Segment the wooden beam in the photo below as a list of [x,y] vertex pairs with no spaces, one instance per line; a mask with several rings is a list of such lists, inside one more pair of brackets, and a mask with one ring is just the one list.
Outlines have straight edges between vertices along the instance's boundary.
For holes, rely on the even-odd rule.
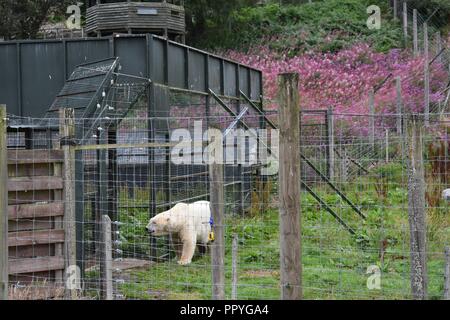
[[56,217],[64,215],[64,204],[61,202],[54,202],[50,203],[43,203],[16,205],[12,205],[8,206],[8,216],[9,220],[26,219],[32,219],[46,217]]
[[135,149],[140,148],[164,148],[177,146],[181,145],[185,145],[184,144],[176,143],[143,143],[139,144],[105,144],[91,145],[77,146],[73,148],[77,151],[89,151],[100,150],[117,149],[119,148],[124,149],[131,148]]
[[50,271],[56,270],[60,270],[64,269],[64,257],[60,256],[55,256],[51,257],[26,258],[22,259],[11,259],[9,262],[9,274],[15,274],[32,273]]
[[63,159],[63,154],[61,150],[8,150],[8,164],[12,165],[27,164],[39,164],[48,163],[52,164],[56,162],[62,163]]
[[10,192],[33,191],[44,190],[48,190],[63,189],[63,179],[60,177],[53,177],[43,176],[41,177],[18,177],[12,178],[8,180],[8,191]]
[[8,234],[8,247],[14,247],[27,246],[34,245],[47,244],[64,243],[64,230],[47,230],[37,231],[33,230],[33,231],[12,232]]

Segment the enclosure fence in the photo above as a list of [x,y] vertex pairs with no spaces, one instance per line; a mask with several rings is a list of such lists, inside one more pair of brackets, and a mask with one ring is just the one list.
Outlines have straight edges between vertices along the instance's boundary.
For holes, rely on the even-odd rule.
[[[417,115],[387,115],[337,114],[329,110],[300,110],[297,128],[294,122],[281,122],[278,112],[264,113],[249,101],[173,92],[169,96],[170,117],[148,116],[145,93],[125,115],[118,118],[111,114],[93,118],[77,118],[68,108],[55,118],[25,119],[2,114],[3,156],[8,159],[2,167],[6,199],[2,201],[2,230],[8,230],[2,244],[2,277],[11,299],[201,299],[273,299],[303,296],[308,299],[347,299],[448,298],[448,286],[449,200],[445,190],[450,187],[449,128],[448,113],[430,114],[430,126],[423,126],[424,117]],[[177,235],[154,237],[147,228],[151,218],[180,204],[195,204],[210,208],[213,219],[207,221],[215,238],[207,250],[200,244],[190,264],[183,265],[182,254],[186,239]],[[283,264],[281,257],[290,258],[289,248],[301,244],[294,263]],[[292,292],[284,283],[293,275],[297,282]],[[298,180],[291,180],[289,165],[298,172]],[[218,165],[211,159],[220,155],[223,149],[224,161]],[[292,227],[293,239],[283,234]],[[300,219],[301,227],[296,231],[295,225]],[[295,191],[297,182],[299,186],[298,199]],[[4,274],[9,263],[9,276]],[[298,130],[298,140],[292,140]]]

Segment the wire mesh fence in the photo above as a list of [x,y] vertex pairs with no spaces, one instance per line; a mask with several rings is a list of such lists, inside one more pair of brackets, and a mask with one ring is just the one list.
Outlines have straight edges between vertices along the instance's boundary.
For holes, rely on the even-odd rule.
[[[217,128],[223,134],[235,135],[228,141],[231,148],[224,148],[224,175],[220,182],[224,191],[224,237],[225,299],[278,299],[280,294],[280,283],[279,182],[276,174],[262,175],[266,159],[259,157],[261,149],[277,150],[276,133],[270,131],[264,143],[244,130],[244,139],[229,129],[245,125],[256,130],[256,137],[264,137],[263,123],[268,123],[259,113],[244,112],[239,123],[234,116],[221,113],[221,108],[205,98],[174,94],[171,98],[171,117],[148,117],[145,108],[134,110],[120,121],[109,118],[104,123],[88,119],[75,119],[75,126],[81,138],[84,132],[93,132],[82,144],[74,142],[75,156],[75,191],[77,264],[80,268],[78,297],[90,299],[105,298],[106,290],[111,291],[113,299],[209,299],[212,294],[211,257],[200,244],[188,265],[179,265],[186,239],[168,231],[167,226],[161,227],[163,236],[153,237],[148,228],[151,217],[169,210],[174,216],[180,203],[209,208],[211,180],[207,154],[208,128]],[[312,299],[390,299],[411,298],[410,229],[408,218],[409,170],[408,121],[402,116],[402,132],[397,132],[397,115],[376,116],[374,141],[365,129],[371,121],[367,115],[330,114],[326,111],[304,111],[301,118],[302,246],[304,297]],[[9,191],[9,206],[15,208],[15,216],[9,211],[9,261],[16,268],[27,259],[58,256],[67,241],[61,233],[67,221],[56,211],[50,213],[36,206],[65,204],[59,177],[64,162],[53,154],[61,143],[71,146],[58,131],[59,119],[10,119],[8,138],[9,178],[16,185],[14,191]],[[442,195],[449,186],[449,119],[432,116],[432,125],[423,132],[425,205],[427,217],[428,298],[440,299],[444,293],[445,247],[449,242],[449,202]],[[64,272],[64,262],[48,259],[30,269],[30,259],[20,273],[9,277],[11,297],[63,298],[70,278]],[[105,241],[104,214],[111,218],[109,280],[105,275]],[[236,114],[249,106],[242,102],[233,104],[227,101]],[[210,220],[207,212],[202,226],[218,227]],[[271,113],[267,117],[277,127],[277,114]],[[29,146],[31,154],[20,153]],[[207,230],[208,242],[211,248],[211,234]],[[258,142],[255,151],[252,138]],[[99,126],[92,131],[92,122]],[[104,285],[108,280],[111,285],[109,289]]]

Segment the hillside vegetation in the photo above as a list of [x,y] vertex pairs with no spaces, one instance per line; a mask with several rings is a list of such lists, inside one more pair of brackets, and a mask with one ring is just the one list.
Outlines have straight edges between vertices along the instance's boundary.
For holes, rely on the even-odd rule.
[[[389,9],[386,1],[376,0],[330,0],[303,5],[286,5],[272,4],[258,7],[244,8],[233,13],[231,27],[218,37],[206,36],[204,46],[226,48],[245,49],[267,43],[270,48],[279,51],[286,52],[291,56],[311,50],[325,52],[329,51],[334,52],[358,42],[365,42],[371,44],[379,51],[385,51],[401,45],[401,29],[399,25],[388,17]],[[367,7],[373,4],[379,5],[384,14],[381,30],[370,30],[366,24],[368,18]],[[211,34],[215,31],[211,29]]]

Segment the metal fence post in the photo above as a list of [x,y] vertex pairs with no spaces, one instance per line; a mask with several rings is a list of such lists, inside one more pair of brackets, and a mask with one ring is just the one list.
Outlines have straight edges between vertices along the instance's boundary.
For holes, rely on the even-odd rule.
[[327,140],[328,148],[328,175],[330,180],[333,181],[334,177],[335,159],[334,147],[335,149],[334,132],[334,127],[333,108],[329,107],[327,111],[327,130],[328,142]]
[[299,83],[299,75],[294,73],[280,74],[278,78],[279,94],[279,112],[280,134],[279,159],[279,189],[280,233],[280,265],[281,299],[286,300],[302,299],[302,275],[301,252],[301,218],[300,195],[300,172],[301,168],[300,151],[300,113],[298,83]]
[[445,250],[445,263],[444,282],[444,300],[450,300],[450,247],[446,247]]
[[371,146],[373,153],[375,150],[375,91],[376,90],[372,89],[369,92],[369,126],[370,130],[369,135],[369,140],[370,148]]
[[424,61],[425,59],[424,68],[424,81],[425,89],[424,87],[425,93],[425,110],[424,108],[425,116],[425,121],[424,125],[429,127],[429,123],[430,101],[430,82],[429,59],[429,47],[428,28],[428,24],[426,23],[425,22],[423,26],[424,30]]
[[407,3],[405,0],[403,3],[403,29],[404,37],[405,47],[407,47],[408,39],[408,16],[407,7]]
[[398,0],[393,0],[393,11],[394,19],[397,19],[398,17]]
[[233,237],[232,246],[232,292],[231,296],[232,300],[237,300],[237,296],[238,294],[237,290],[238,286],[238,272],[237,268],[238,262],[238,235],[234,233]]
[[396,93],[397,99],[396,103],[397,111],[396,109],[397,114],[396,121],[397,134],[400,135],[402,134],[402,118],[403,106],[402,89],[402,85],[401,78],[397,76],[396,81]]
[[413,47],[414,57],[417,57],[419,54],[418,34],[418,13],[417,9],[414,9],[413,12]]

